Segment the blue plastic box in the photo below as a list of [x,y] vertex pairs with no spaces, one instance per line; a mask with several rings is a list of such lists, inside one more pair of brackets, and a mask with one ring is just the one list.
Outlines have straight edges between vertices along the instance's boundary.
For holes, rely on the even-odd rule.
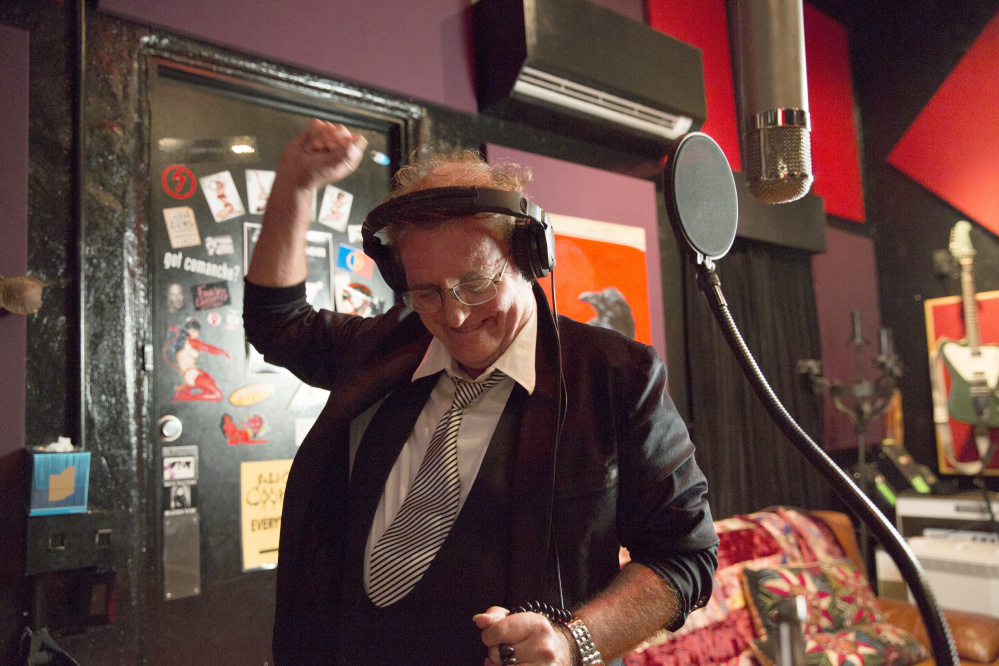
[[87,512],[87,505],[91,452],[45,453],[32,452],[32,480],[29,511],[29,516],[38,516],[58,514]]

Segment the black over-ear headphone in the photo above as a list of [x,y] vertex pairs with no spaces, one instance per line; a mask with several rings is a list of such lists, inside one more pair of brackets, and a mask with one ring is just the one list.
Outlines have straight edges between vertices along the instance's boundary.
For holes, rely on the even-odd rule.
[[391,223],[404,220],[418,222],[422,219],[448,217],[465,217],[483,213],[493,213],[513,216],[516,221],[512,239],[514,263],[528,276],[537,279],[547,276],[555,264],[554,247],[554,233],[547,213],[519,192],[492,188],[455,186],[425,189],[390,199],[371,210],[362,226],[362,250],[375,261],[385,282],[398,294],[406,290],[405,269],[396,261],[383,229]]

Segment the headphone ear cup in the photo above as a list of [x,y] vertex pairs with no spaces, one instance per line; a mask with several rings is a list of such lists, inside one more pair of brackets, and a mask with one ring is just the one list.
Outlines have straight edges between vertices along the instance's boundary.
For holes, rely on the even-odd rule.
[[534,262],[531,254],[531,241],[527,225],[524,220],[517,220],[513,231],[511,240],[513,256],[515,262],[524,278],[530,280],[537,279],[534,270]]
[[545,215],[544,223],[533,219],[519,219],[514,229],[512,241],[515,261],[527,278],[537,280],[548,275],[555,264],[554,253],[554,236],[552,228]]
[[[383,277],[388,285],[392,288],[395,294],[402,294],[406,288],[406,284],[405,273],[402,267],[391,255],[391,250],[386,250],[388,256],[383,263],[385,269],[382,273]],[[382,270],[380,265],[378,270]]]
[[382,243],[380,239],[372,235],[363,241],[363,251],[374,261],[387,285],[397,294],[401,294],[405,289],[406,282],[404,271],[396,260],[390,247]]

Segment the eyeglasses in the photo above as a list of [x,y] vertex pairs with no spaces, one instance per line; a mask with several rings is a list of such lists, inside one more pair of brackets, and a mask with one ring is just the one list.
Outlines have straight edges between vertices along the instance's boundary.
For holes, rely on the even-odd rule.
[[[503,281],[502,277],[508,264],[511,255],[507,255],[506,259],[496,278],[483,278],[472,280],[455,285],[449,289],[460,303],[470,306],[483,304],[496,298],[498,291],[497,285]],[[446,290],[434,287],[430,288],[410,290],[403,293],[402,298],[408,307],[417,312],[429,313],[436,312],[443,307]]]

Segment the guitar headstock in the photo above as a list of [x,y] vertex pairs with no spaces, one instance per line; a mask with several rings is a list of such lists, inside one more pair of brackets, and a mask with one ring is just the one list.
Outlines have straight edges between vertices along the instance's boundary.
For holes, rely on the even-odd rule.
[[970,260],[975,254],[970,237],[971,224],[968,221],[962,220],[957,222],[951,231],[950,238],[949,249],[952,255],[957,261]]

